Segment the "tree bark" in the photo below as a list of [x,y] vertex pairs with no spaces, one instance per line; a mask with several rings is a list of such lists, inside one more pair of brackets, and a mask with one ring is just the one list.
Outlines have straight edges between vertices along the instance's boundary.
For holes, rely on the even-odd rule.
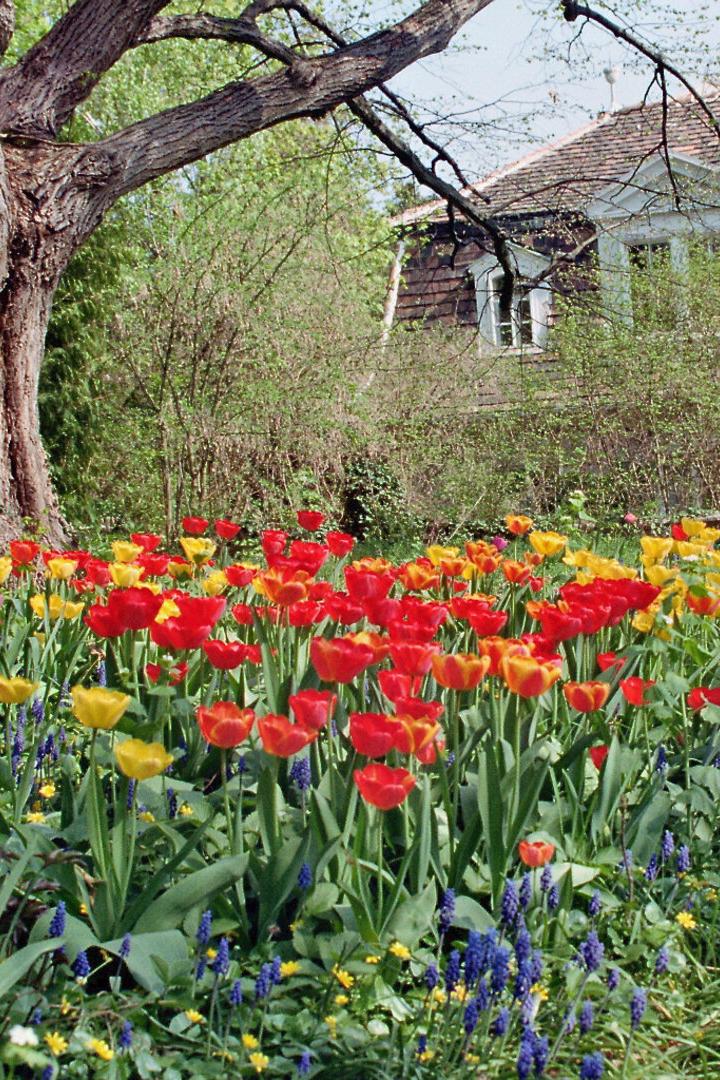
[[39,378],[54,291],[69,259],[101,219],[101,208],[96,205],[97,190],[90,175],[81,172],[78,148],[47,145],[27,148],[6,142],[0,153],[0,544],[24,531],[38,532],[54,544],[67,539],[67,529],[52,487],[47,458],[41,442],[37,401]]

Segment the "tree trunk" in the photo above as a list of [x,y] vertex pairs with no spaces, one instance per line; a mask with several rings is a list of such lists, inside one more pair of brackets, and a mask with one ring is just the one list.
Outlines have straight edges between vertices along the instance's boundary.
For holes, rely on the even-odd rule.
[[[63,543],[68,533],[52,488],[47,458],[40,437],[38,406],[38,383],[53,295],[60,275],[76,245],[69,240],[72,230],[58,229],[56,213],[48,215],[43,197],[49,182],[38,155],[7,148],[0,160],[0,545],[24,532],[37,533],[51,543]],[[48,203],[57,206],[57,188]]]

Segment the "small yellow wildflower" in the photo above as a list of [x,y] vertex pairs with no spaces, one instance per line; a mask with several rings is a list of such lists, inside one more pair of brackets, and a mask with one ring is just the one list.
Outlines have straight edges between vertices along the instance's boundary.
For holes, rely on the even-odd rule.
[[298,973],[301,969],[299,962],[295,961],[287,961],[280,964],[280,974],[282,978],[288,978]]
[[419,1062],[424,1063],[431,1061],[435,1055],[435,1050],[427,1049],[422,1052],[416,1055]]
[[252,1050],[256,1049],[259,1045],[258,1039],[254,1035],[250,1034],[242,1034],[242,1041],[243,1045],[246,1050]]
[[350,999],[346,994],[340,994],[335,995],[334,1002],[338,1007],[342,1007],[348,1004]]
[[206,951],[206,956],[209,961],[214,960],[217,956],[217,951],[214,947],[209,947]]
[[258,1074],[262,1073],[267,1067],[269,1063],[269,1058],[265,1055],[259,1052],[255,1052],[249,1055],[249,1061],[250,1063]]
[[60,1004],[60,1012],[62,1016],[66,1016],[73,1010],[73,1006],[68,1001],[65,997],[63,997]]
[[687,930],[692,930],[696,928],[697,924],[693,914],[683,911],[676,914],[676,922],[682,927]]
[[61,1035],[57,1032],[52,1032],[45,1035],[44,1040],[53,1056],[58,1056],[65,1053],[68,1047],[68,1041]]
[[354,977],[349,972],[344,969],[341,969],[336,963],[331,970],[338,982],[346,989],[350,989],[353,985],[355,981]]
[[718,893],[716,889],[712,888],[707,891],[706,895],[706,899],[711,902],[715,902],[718,897]]
[[442,1005],[446,1003],[447,999],[447,995],[445,991],[440,987],[436,987],[433,991],[432,996],[432,1001],[433,1003]]
[[114,1052],[106,1041],[94,1038],[85,1043],[87,1049],[93,1052],[104,1061],[108,1061],[112,1060],[114,1056]]
[[364,962],[369,965],[376,965],[381,962],[381,958],[379,955],[371,954],[365,957]]
[[88,910],[87,905],[83,902],[81,902],[79,906],[79,913],[84,916],[88,915]]
[[303,921],[301,918],[290,923],[289,926],[290,931],[293,933],[303,926]]
[[201,1024],[205,1022],[203,1015],[196,1010],[192,1009],[187,1009],[184,1014],[189,1021],[194,1024]]
[[56,787],[53,781],[46,781],[38,790],[38,792],[42,798],[50,799],[56,794]]
[[337,1033],[337,1018],[331,1015],[329,1015],[324,1018],[324,1021],[328,1028],[330,1038],[335,1040]]
[[193,810],[191,806],[187,803],[183,803],[179,808],[179,813],[181,816],[188,817],[193,815]]
[[143,822],[147,823],[151,823],[155,822],[155,818],[152,812],[146,810],[139,813],[138,815],[138,819]]
[[451,996],[454,1001],[461,1003],[465,1002],[469,996],[470,992],[468,988],[463,984],[459,984],[452,990]]
[[396,940],[389,946],[389,952],[402,960],[409,960],[411,957],[411,952],[406,946]]
[[477,1055],[469,1052],[465,1054],[464,1059],[467,1064],[474,1065],[479,1064],[481,1058]]
[[31,811],[25,815],[25,819],[27,823],[34,824],[40,824],[45,822],[45,815],[40,811]]
[[541,1002],[546,1002],[549,998],[549,993],[546,987],[540,983],[535,983],[530,989],[530,993],[538,997]]

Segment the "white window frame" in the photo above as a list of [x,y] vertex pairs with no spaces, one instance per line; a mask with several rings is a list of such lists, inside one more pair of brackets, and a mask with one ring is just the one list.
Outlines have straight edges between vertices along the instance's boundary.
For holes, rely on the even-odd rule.
[[[505,273],[494,253],[487,253],[471,264],[469,270],[475,283],[478,328],[481,352],[508,351],[516,352],[541,351],[546,347],[552,299],[552,291],[547,283],[542,282],[525,294],[529,298],[532,344],[522,344],[519,324],[513,319],[513,346],[503,344],[500,338],[499,291]],[[516,278],[521,281],[534,279],[550,266],[550,257],[512,243],[508,247]],[[514,286],[512,310],[515,314],[522,293]]]
[[681,212],[675,206],[665,158],[657,153],[630,174],[598,193],[586,208],[587,217],[596,225],[600,282],[608,312],[619,314],[632,322],[631,269],[631,249],[637,246],[668,245],[672,273],[681,278],[686,272],[690,240],[720,236],[720,169],[683,154],[670,154],[670,166],[676,179],[686,191],[695,186],[698,196],[695,202],[687,194]]

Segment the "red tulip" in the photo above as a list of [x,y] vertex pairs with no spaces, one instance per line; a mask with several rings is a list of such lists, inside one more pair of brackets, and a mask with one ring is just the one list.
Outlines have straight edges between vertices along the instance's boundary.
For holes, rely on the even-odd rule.
[[384,714],[370,713],[351,713],[349,721],[349,735],[353,748],[359,753],[371,758],[382,757],[395,747],[398,730],[398,725],[396,720]]
[[91,558],[85,563],[85,574],[86,580],[96,586],[104,587],[110,583],[111,579],[109,568],[109,564],[104,560]]
[[242,563],[236,563],[225,568],[224,573],[230,586],[241,588],[250,584],[259,571],[256,566],[248,566]]
[[380,572],[364,569],[358,569],[355,565],[345,566],[344,573],[347,591],[350,597],[357,602],[362,603],[372,600],[377,600],[385,598],[394,584],[395,579],[394,574],[387,571]]
[[440,650],[439,644],[432,644],[408,642],[393,642],[390,647],[390,653],[394,667],[399,671],[410,676],[425,676],[430,670],[433,656]]
[[290,626],[299,627],[303,627],[315,624],[321,622],[325,617],[324,605],[320,601],[304,600],[293,604],[287,607],[288,618]]
[[398,806],[404,801],[416,783],[416,778],[405,768],[391,768],[381,763],[371,763],[361,770],[354,770],[354,781],[365,801],[382,810],[386,811]]
[[[178,685],[186,677],[189,667],[188,663],[183,661],[172,666],[167,673],[169,677],[169,685],[172,686]],[[159,682],[164,669],[159,664],[147,663],[145,670],[146,674],[150,682],[155,683]]]
[[363,617],[363,607],[345,593],[341,592],[335,592],[327,596],[324,601],[324,607],[325,613],[330,620],[348,626],[353,625]]
[[182,526],[184,531],[189,535],[201,535],[208,528],[209,520],[198,517],[189,516],[182,519]]
[[149,577],[157,577],[162,576],[167,573],[168,567],[171,560],[171,556],[163,553],[143,553],[134,560],[136,564],[143,568],[143,572],[141,576],[141,580],[145,580]]
[[29,567],[33,564],[40,550],[40,545],[35,542],[29,541],[24,541],[14,540],[9,543],[10,552],[14,567],[17,569]]
[[628,702],[633,705],[638,707],[646,705],[645,691],[656,684],[654,680],[645,680],[640,677],[632,676],[620,681],[619,685],[622,692]]
[[720,706],[720,687],[696,687],[689,692],[687,699],[688,707],[693,710],[698,710],[709,704]]
[[252,626],[254,621],[253,618],[253,607],[244,603],[237,603],[232,607],[231,612],[232,617],[239,625],[248,626]]
[[300,527],[308,531],[316,531],[321,527],[325,520],[325,515],[318,511],[308,510],[302,510],[297,512],[297,521]]
[[374,652],[369,646],[351,641],[346,638],[327,639],[322,637],[315,637],[311,640],[310,651],[311,661],[320,679],[327,682],[349,683],[374,662]]
[[552,605],[544,605],[539,615],[543,633],[547,638],[557,642],[567,640],[577,636],[582,630],[582,621],[577,616]]
[[217,535],[223,540],[230,541],[234,539],[240,531],[241,525],[237,524],[225,519],[219,519],[214,522],[214,528]]
[[399,600],[392,598],[387,597],[379,599],[363,601],[362,608],[365,615],[370,622],[377,626],[387,627],[391,622],[402,619],[402,606]]
[[477,635],[482,637],[498,635],[503,630],[508,619],[508,612],[503,610],[494,611],[487,605],[482,605],[468,611],[467,620]]
[[378,671],[378,682],[383,695],[392,702],[396,702],[399,698],[408,697],[411,692],[411,677],[397,671],[388,670]]
[[285,715],[269,714],[258,720],[258,727],[264,750],[271,755],[286,758],[292,756],[317,738],[317,731],[305,728],[299,723],[293,724]]
[[239,642],[228,642],[217,639],[208,639],[202,643],[202,648],[213,667],[219,670],[233,670],[241,665],[246,658],[246,644]]
[[318,731],[322,730],[331,719],[337,703],[337,696],[329,691],[321,691],[308,689],[289,696],[289,704],[295,716],[297,722],[306,728]]
[[293,540],[290,546],[290,557],[296,561],[298,568],[304,570],[312,576],[316,575],[329,556],[329,548],[325,545],[311,541]]
[[351,534],[335,531],[331,531],[326,534],[326,543],[331,553],[337,558],[341,558],[351,553],[355,543],[355,539]]
[[197,706],[196,713],[199,728],[206,742],[222,749],[230,749],[239,745],[247,738],[255,721],[255,712],[249,708],[240,709],[234,702],[220,701],[209,707]]
[[[407,715],[419,719],[428,719],[434,722],[438,721],[444,711],[443,703],[434,700],[428,701],[407,695],[399,695],[392,699],[397,715]],[[390,675],[392,672],[379,673]]]
[[521,861],[527,866],[533,868],[541,867],[547,864],[552,858],[555,852],[555,846],[551,843],[543,841],[533,841],[521,840],[518,845],[518,850]]
[[278,555],[284,552],[288,537],[287,533],[281,530],[265,530],[261,535],[261,546],[266,558],[272,555]]
[[618,657],[616,653],[612,652],[600,653],[597,654],[597,660],[599,668],[603,672],[611,668],[616,668],[619,672],[626,663],[626,657]]
[[171,617],[161,623],[156,621],[150,627],[151,638],[158,646],[175,650],[194,649],[199,647],[210,635],[214,626],[223,614],[226,602],[223,597],[194,597],[176,590],[171,593],[172,598],[180,609],[180,615]]
[[131,539],[133,543],[142,548],[145,553],[151,553],[159,546],[162,541],[161,535],[146,533],[131,533]]
[[609,752],[609,746],[602,744],[590,748],[588,751],[589,756],[594,766],[599,771]]
[[111,638],[118,637],[124,633],[126,629],[124,621],[120,619],[118,612],[107,605],[93,604],[88,609],[82,619],[93,633],[100,637]]
[[679,523],[675,523],[671,525],[671,536],[677,541],[688,541],[690,538]]
[[108,595],[108,607],[123,625],[125,629],[134,631],[151,627],[163,603],[163,595],[153,593],[150,589],[133,587],[125,589],[115,589]]

